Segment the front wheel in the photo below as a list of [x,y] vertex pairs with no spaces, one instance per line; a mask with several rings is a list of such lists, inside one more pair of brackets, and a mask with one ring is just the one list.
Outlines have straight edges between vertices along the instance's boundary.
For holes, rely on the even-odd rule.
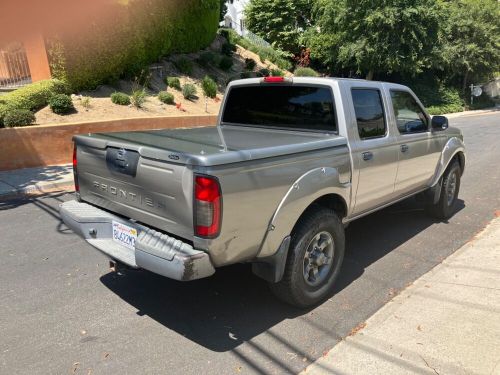
[[461,168],[457,161],[453,161],[447,169],[444,174],[441,188],[440,197],[437,203],[429,202],[426,206],[426,211],[432,216],[438,219],[443,220],[449,219],[454,214],[460,187],[461,177]]
[[329,295],[338,276],[344,256],[345,244],[344,228],[339,218],[334,211],[324,208],[316,208],[304,214],[292,235],[290,247],[286,263],[284,275],[281,281],[270,285],[273,292],[278,298],[289,304],[302,308],[317,304],[323,300]]

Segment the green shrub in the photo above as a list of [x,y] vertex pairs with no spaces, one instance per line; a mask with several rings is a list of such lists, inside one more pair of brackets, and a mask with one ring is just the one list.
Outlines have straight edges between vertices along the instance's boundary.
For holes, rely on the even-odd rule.
[[218,30],[218,34],[225,38],[225,39],[229,41],[230,37],[230,34],[229,29],[223,28],[222,28]]
[[442,105],[432,106],[426,108],[428,113],[431,115],[440,115],[452,113],[461,112],[464,110],[464,107],[460,105],[452,104],[446,104]]
[[0,127],[3,127],[4,118],[7,113],[14,109],[27,109],[31,111],[36,111],[48,104],[51,97],[56,94],[69,93],[69,87],[65,82],[55,79],[48,79],[29,84],[7,94],[0,96]]
[[292,68],[292,63],[290,60],[291,55],[285,52],[268,47],[259,46],[254,44],[249,40],[244,38],[237,34],[235,30],[229,29],[220,29],[219,34],[225,37],[228,42],[233,45],[237,44],[248,50],[249,50],[257,54],[262,62],[263,62],[267,59],[277,65],[281,69],[288,70]]
[[482,109],[492,107],[496,104],[495,103],[484,91],[481,96],[477,97],[474,97],[472,105],[470,105],[470,100],[467,104],[468,109]]
[[181,90],[181,86],[179,78],[175,77],[166,77],[165,82],[170,88],[174,88],[180,91]]
[[198,62],[201,66],[206,67],[212,66],[215,65],[216,60],[216,56],[213,52],[209,51],[206,51],[201,53],[198,59]]
[[182,93],[185,99],[192,100],[196,96],[197,92],[196,86],[188,83],[189,84],[185,84],[182,88]]
[[111,94],[111,100],[114,104],[123,105],[127,105],[131,104],[131,102],[130,98],[127,94],[120,92],[115,92]]
[[433,115],[460,112],[464,110],[464,102],[460,95],[460,91],[457,87],[447,86],[442,82],[437,81],[433,79],[417,78],[413,81],[402,83],[409,86],[416,94],[431,115]]
[[263,77],[266,77],[270,75],[270,73],[269,69],[265,68],[263,68],[259,70],[258,73],[260,75]]
[[255,69],[256,65],[256,61],[250,58],[246,58],[245,61],[245,69],[251,71],[253,71]]
[[225,42],[221,47],[221,53],[227,56],[232,56],[232,54],[236,51],[236,47],[235,45],[228,42]]
[[217,85],[215,81],[211,78],[209,76],[205,76],[201,82],[202,88],[204,95],[211,98],[215,98],[217,94]]
[[274,76],[278,77],[282,77],[284,76],[284,72],[282,70],[278,69],[271,69],[271,75]]
[[49,99],[49,106],[52,111],[53,112],[57,114],[66,114],[73,110],[74,106],[72,100],[70,96],[66,94],[56,94]]
[[182,56],[177,59],[174,62],[175,65],[180,72],[187,75],[191,75],[193,71],[193,65],[192,61],[188,58],[184,56]]
[[311,68],[307,67],[300,67],[296,69],[293,74],[297,77],[318,77],[319,75],[316,71]]
[[218,25],[220,4],[219,0],[186,1],[182,0],[148,0],[146,7],[143,1],[111,1],[107,9],[113,16],[113,23],[105,17],[99,17],[78,30],[78,33],[61,33],[58,39],[51,38],[48,42],[49,61],[56,78],[66,77],[74,90],[91,89],[101,84],[113,81],[121,77],[133,77],[138,72],[161,57],[174,53],[184,53],[195,52],[208,46],[213,41]]
[[136,89],[131,93],[130,100],[131,104],[138,109],[142,107],[146,100],[146,95],[147,97],[146,91],[143,89]]
[[51,97],[56,94],[69,93],[69,87],[65,82],[55,79],[43,80],[25,86],[6,94],[0,97],[0,127],[3,122],[3,118],[10,109],[25,109],[35,111],[47,105]]
[[8,107],[4,104],[0,102],[0,128],[3,128],[4,126],[4,118],[8,110]]
[[240,74],[240,78],[243,79],[250,78],[251,76],[251,72],[245,71],[246,72],[241,72]]
[[220,60],[219,64],[219,68],[225,71],[229,71],[232,68],[233,64],[233,60],[231,57],[225,56]]
[[33,112],[29,110],[25,109],[10,109],[5,115],[3,121],[5,127],[27,126],[33,124],[36,120]]
[[162,102],[166,104],[175,104],[174,99],[174,95],[166,91],[160,91],[158,94],[158,99]]

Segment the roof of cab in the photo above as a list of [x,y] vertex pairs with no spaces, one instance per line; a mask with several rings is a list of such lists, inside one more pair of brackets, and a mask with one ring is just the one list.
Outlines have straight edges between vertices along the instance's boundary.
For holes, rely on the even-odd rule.
[[[354,78],[332,77],[284,77],[286,83],[291,83],[295,82],[300,83],[314,82],[317,83],[321,82],[325,83],[329,83],[332,81],[359,83],[380,84],[385,84],[393,86],[404,86],[396,83],[381,81],[376,81]],[[230,82],[229,86],[235,86],[253,84],[258,84],[263,83],[263,79],[266,77],[259,77],[255,78],[239,79]],[[274,84],[280,84],[278,83],[271,83]]]

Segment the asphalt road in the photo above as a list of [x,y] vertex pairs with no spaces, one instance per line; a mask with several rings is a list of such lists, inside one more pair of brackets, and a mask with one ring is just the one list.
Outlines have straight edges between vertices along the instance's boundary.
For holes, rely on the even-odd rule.
[[200,374],[296,373],[322,355],[407,285],[439,263],[472,237],[489,221],[500,207],[500,113],[458,118],[450,122],[463,130],[468,148],[468,159],[460,195],[460,209],[448,223],[437,223],[428,218],[415,200],[406,201],[353,223],[347,228],[347,252],[343,270],[333,297],[316,309],[300,311],[275,301],[263,281],[253,276],[248,266],[240,265],[219,270],[214,277],[189,283],[180,283],[145,272],[127,272],[123,277],[109,272],[106,259],[73,234],[60,222],[57,211],[58,204],[73,197],[64,195],[0,203],[0,374]]

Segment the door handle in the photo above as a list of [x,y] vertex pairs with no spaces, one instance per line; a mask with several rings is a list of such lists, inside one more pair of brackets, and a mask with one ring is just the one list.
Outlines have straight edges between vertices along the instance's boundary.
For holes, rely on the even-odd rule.
[[373,157],[373,153],[371,152],[363,152],[362,155],[364,161],[368,161],[372,159]]
[[404,144],[400,146],[401,152],[405,153],[406,152],[407,152],[409,148],[408,145]]

